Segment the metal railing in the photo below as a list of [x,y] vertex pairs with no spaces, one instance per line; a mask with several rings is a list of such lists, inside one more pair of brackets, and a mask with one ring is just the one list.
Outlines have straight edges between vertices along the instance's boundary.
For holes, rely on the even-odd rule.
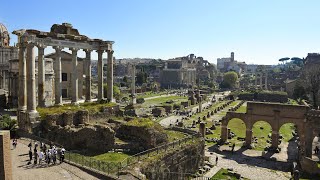
[[[191,143],[198,139],[200,135],[197,133],[188,136],[182,139],[177,140],[145,151],[138,153],[127,158],[120,162],[107,162],[98,160],[91,157],[85,156],[72,151],[65,151],[65,161],[78,166],[104,174],[109,175],[118,175],[119,177],[119,172],[134,164],[148,159],[149,158],[164,154],[166,152],[178,148],[186,144]],[[47,140],[31,134],[24,135],[27,137],[39,141],[43,142],[48,145],[52,141]],[[59,147],[63,147],[56,143],[52,143]]]

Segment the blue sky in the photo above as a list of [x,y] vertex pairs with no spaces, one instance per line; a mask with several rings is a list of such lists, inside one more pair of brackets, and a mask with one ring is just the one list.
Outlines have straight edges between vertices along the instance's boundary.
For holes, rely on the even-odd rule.
[[[320,52],[320,0],[314,0],[194,0],[107,0],[77,1],[73,0],[65,1],[59,0],[49,1],[31,0],[27,3],[7,0],[2,0],[0,10],[0,22],[6,25],[10,32],[17,29],[36,29],[44,31],[49,31],[52,24],[58,23],[69,22],[83,34],[89,37],[115,41],[114,48],[116,58],[135,57],[145,57],[166,59],[193,53],[215,63],[218,57],[229,57],[231,51],[235,51],[235,58],[248,63],[267,64],[276,64],[281,57],[305,57],[308,52]],[[16,40],[15,35],[11,35],[13,44]],[[97,58],[96,53],[92,53],[93,58]],[[81,51],[80,56],[84,56]]]

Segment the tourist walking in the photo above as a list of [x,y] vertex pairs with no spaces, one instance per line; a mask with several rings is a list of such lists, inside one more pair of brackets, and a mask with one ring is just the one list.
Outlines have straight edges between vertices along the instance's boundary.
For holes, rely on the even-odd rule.
[[232,154],[233,154],[235,146],[235,143],[233,143],[232,148]]
[[317,154],[319,153],[319,149],[317,145],[314,150],[316,155]]
[[64,162],[65,150],[63,147],[60,151],[60,163]]
[[50,149],[48,149],[46,153],[47,164],[49,165],[51,161],[51,156]]
[[218,162],[218,156],[216,156],[216,166]]
[[38,160],[38,154],[36,149],[35,148],[34,155],[34,164],[37,164]]
[[56,164],[56,157],[57,153],[56,149],[53,149],[52,157],[53,163],[54,164]]
[[32,159],[32,152],[33,151],[29,150],[29,159],[30,163]]
[[13,144],[13,149],[15,149],[17,145],[17,139],[13,139],[12,146]]
[[38,155],[39,159],[39,163],[40,165],[44,156],[44,153],[41,151],[39,151]]

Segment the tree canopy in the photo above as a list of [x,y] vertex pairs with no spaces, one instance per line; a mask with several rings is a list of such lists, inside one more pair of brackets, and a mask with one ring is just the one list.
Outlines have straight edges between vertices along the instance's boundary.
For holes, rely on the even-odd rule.
[[226,72],[223,77],[222,87],[229,88],[234,88],[236,84],[236,83],[238,80],[238,75],[237,73],[233,71],[228,71],[230,72]]

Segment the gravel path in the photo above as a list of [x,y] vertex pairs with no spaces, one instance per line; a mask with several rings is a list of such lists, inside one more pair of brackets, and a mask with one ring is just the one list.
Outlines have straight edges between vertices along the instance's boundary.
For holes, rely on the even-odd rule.
[[43,162],[41,165],[27,165],[29,157],[28,152],[29,149],[26,144],[29,142],[19,139],[17,148],[12,150],[11,151],[13,175],[13,180],[65,180],[63,179],[72,180],[93,180],[97,179],[97,178],[83,171],[76,167],[70,165],[66,163],[55,165],[51,165],[49,166]]

